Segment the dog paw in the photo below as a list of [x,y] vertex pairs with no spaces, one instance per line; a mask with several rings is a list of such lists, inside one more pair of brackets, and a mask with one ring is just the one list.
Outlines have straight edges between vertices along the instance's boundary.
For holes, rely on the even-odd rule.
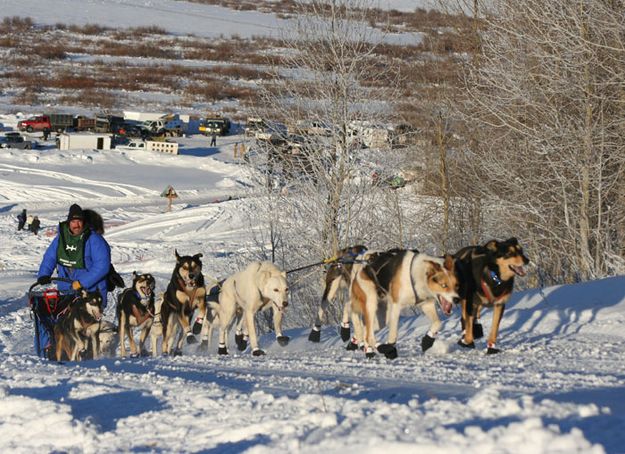
[[340,329],[340,336],[343,342],[349,341],[351,334],[349,326],[345,327],[346,326],[341,326]]
[[500,353],[501,351],[500,349],[496,348],[494,343],[490,343],[487,345],[487,349],[486,353],[487,355],[496,354]]
[[252,353],[253,356],[264,356],[266,354],[263,350],[259,349],[254,349]]
[[367,347],[365,350],[365,354],[366,358],[370,359],[375,357],[376,355],[376,354],[372,347]]
[[128,356],[131,358],[138,358],[139,356],[139,354],[137,353],[132,353]]
[[218,349],[218,354],[221,355],[228,355],[228,352],[226,347],[224,346],[220,346]]
[[192,328],[192,333],[195,335],[197,335],[201,333],[201,332],[203,321],[204,320],[198,319],[197,318]]
[[248,343],[247,339],[245,338],[247,337],[242,334],[235,334],[235,342],[239,351],[245,351],[247,347]]
[[173,355],[174,357],[177,356],[182,356],[182,350],[177,348],[173,351]]
[[483,329],[482,325],[479,323],[474,323],[473,326],[473,338],[475,339],[479,339],[483,337],[484,336]]
[[193,344],[197,343],[197,339],[195,337],[192,333],[188,333],[186,338],[187,344]]
[[278,343],[281,346],[285,346],[289,344],[290,338],[289,336],[279,336],[276,338]]
[[143,357],[147,357],[151,356],[151,353],[145,349],[142,349],[140,353],[140,356]]
[[390,359],[394,359],[398,357],[398,353],[394,343],[389,343],[387,344],[382,344],[377,347],[378,352],[384,354],[386,358]]
[[435,342],[435,338],[432,337],[426,334],[422,339],[421,344],[422,351],[424,352],[431,348]]
[[310,342],[319,343],[320,341],[320,330],[319,328],[315,326],[311,331],[308,337],[308,339]]
[[475,343],[473,342],[469,343],[465,343],[464,339],[461,339],[456,343],[460,346],[467,349],[475,349]]

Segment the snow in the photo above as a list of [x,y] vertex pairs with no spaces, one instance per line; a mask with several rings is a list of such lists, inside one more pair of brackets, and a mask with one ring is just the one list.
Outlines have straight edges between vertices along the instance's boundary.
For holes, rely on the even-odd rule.
[[[184,356],[128,359],[112,358],[61,364],[38,359],[32,350],[33,327],[28,308],[27,288],[34,282],[40,259],[72,202],[98,210],[105,219],[113,262],[127,282],[133,271],[151,272],[157,279],[157,291],[164,291],[174,266],[174,251],[204,254],[205,273],[210,282],[241,268],[254,245],[251,237],[256,226],[249,225],[250,183],[245,167],[233,159],[233,143],[244,141],[242,136],[219,138],[217,150],[208,146],[208,138],[193,136],[181,140],[180,155],[87,150],[57,151],[49,143],[37,151],[0,149],[0,452],[188,452],[415,453],[619,453],[625,445],[625,276],[618,276],[590,282],[514,292],[499,330],[502,354],[485,356],[483,341],[474,352],[462,350],[456,345],[460,330],[459,308],[446,320],[433,348],[423,355],[419,344],[429,325],[422,315],[401,318],[397,360],[366,359],[362,352],[346,352],[334,326],[323,326],[319,345],[307,341],[310,326],[294,326],[285,315],[290,345],[281,348],[271,333],[261,336],[260,343],[268,356],[258,358],[232,348],[227,358],[217,355],[215,338],[208,354],[198,354],[192,346],[185,346]],[[159,25],[174,33],[255,35],[279,25],[274,16],[169,0],[56,0],[48,2],[0,0],[3,16],[30,16],[40,23],[98,23],[111,26]],[[16,215],[24,208],[43,221],[39,236],[16,231]],[[180,196],[169,213],[160,192],[170,183]],[[416,2],[397,0],[382,3],[410,10]],[[0,120],[5,127],[17,124],[17,115],[3,115]],[[484,313],[485,329],[490,326],[491,312]],[[105,317],[112,321],[114,309],[110,303]]]
[[[418,452],[448,453],[481,452],[574,452],[595,453],[623,451],[624,431],[625,276],[514,293],[501,325],[501,355],[484,356],[483,345],[476,351],[459,350],[455,343],[460,330],[458,309],[445,323],[434,347],[424,355],[420,350],[420,339],[428,329],[424,317],[404,316],[400,329],[399,359],[392,361],[379,357],[367,361],[362,352],[346,352],[334,326],[323,326],[321,344],[309,343],[307,325],[284,330],[293,339],[287,347],[280,347],[270,332],[259,340],[268,355],[257,359],[248,352],[218,356],[214,338],[209,354],[197,354],[192,346],[185,346],[184,356],[130,359],[110,358],[83,362],[58,364],[38,359],[32,351],[33,330],[25,292],[34,281],[40,258],[71,201],[96,209],[104,216],[115,265],[127,281],[134,269],[155,274],[158,290],[164,290],[174,265],[174,248],[185,253],[202,252],[208,276],[223,276],[240,266],[235,256],[244,254],[250,234],[241,213],[245,208],[248,183],[245,168],[232,158],[233,143],[244,138],[236,136],[221,138],[217,154],[208,145],[209,138],[194,136],[183,139],[180,156],[162,155],[156,152],[58,151],[50,146],[34,151],[0,150],[0,398],[0,450],[87,452],[144,451],[295,452]],[[24,208],[42,219],[43,230],[39,236],[16,231],[16,214]],[[159,193],[169,183],[180,193],[170,213]],[[113,320],[113,307],[107,308],[106,318]]]

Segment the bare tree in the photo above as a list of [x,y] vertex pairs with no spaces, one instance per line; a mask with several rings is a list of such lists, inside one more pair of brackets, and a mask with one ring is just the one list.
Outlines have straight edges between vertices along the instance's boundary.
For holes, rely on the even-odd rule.
[[479,196],[489,215],[504,231],[521,234],[526,237],[541,266],[541,275],[548,283],[594,278],[621,272],[625,266],[623,242],[625,174],[625,112],[622,105],[625,100],[625,7],[622,3],[605,0],[559,0],[555,2],[495,0],[488,3],[492,9],[483,18],[479,58],[467,66],[466,87],[467,98],[462,110],[465,122],[480,131],[478,147],[464,146],[459,164],[462,171],[464,187],[470,186]]

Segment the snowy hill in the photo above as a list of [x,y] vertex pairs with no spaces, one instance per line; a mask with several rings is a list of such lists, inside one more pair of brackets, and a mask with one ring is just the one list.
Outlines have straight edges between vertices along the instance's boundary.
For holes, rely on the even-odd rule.
[[[174,262],[173,250],[203,254],[207,274],[222,277],[241,265],[236,258],[252,241],[240,211],[247,201],[235,199],[246,187],[246,173],[231,157],[235,137],[221,142],[218,154],[209,154],[206,137],[185,138],[180,156],[109,151],[60,152],[49,147],[36,151],[0,150],[0,253],[0,450],[24,451],[111,452],[125,451],[206,452],[431,452],[450,453],[473,452],[622,452],[625,444],[625,361],[625,277],[514,293],[503,320],[500,337],[503,354],[485,357],[482,347],[470,352],[458,350],[459,310],[444,322],[442,333],[432,350],[422,355],[419,345],[428,325],[424,317],[404,317],[401,322],[398,359],[391,361],[378,357],[368,361],[362,352],[346,352],[334,326],[323,327],[321,344],[308,343],[308,325],[286,331],[293,341],[286,347],[279,347],[270,333],[260,339],[268,356],[256,359],[247,352],[218,357],[214,340],[209,355],[200,355],[187,346],[184,356],[174,358],[106,359],[61,365],[37,359],[32,350],[33,329],[25,292],[34,281],[40,258],[72,201],[100,210],[105,219],[114,262],[126,280],[134,269],[155,273],[158,290],[164,290]],[[42,219],[43,230],[39,236],[16,231],[16,215],[24,207]],[[169,213],[159,193],[166,184],[172,184],[181,196]],[[485,313],[486,328],[490,323],[490,312]]]

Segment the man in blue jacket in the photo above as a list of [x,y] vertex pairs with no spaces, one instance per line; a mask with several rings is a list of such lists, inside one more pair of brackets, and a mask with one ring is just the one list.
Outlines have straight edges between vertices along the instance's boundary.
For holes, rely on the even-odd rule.
[[70,279],[72,283],[58,281],[57,286],[60,291],[67,292],[71,288],[76,291],[82,288],[92,291],[98,290],[102,294],[103,307],[106,307],[107,299],[107,287],[106,278],[110,268],[110,247],[104,238],[98,233],[85,224],[85,216],[81,207],[74,203],[70,208],[67,219],[59,224],[58,233],[46,251],[39,269],[37,283],[41,285],[45,285],[51,282],[51,275],[56,267],[58,277]]

